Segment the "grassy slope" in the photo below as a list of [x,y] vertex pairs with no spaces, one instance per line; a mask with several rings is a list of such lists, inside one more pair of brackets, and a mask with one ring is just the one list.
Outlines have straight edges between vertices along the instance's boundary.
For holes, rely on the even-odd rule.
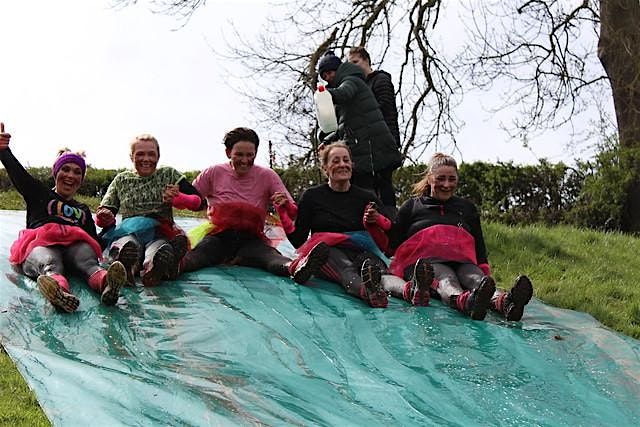
[[[518,274],[528,273],[534,284],[536,297],[551,305],[590,313],[604,324],[629,336],[640,338],[640,287],[635,283],[639,276],[636,265],[637,255],[640,251],[640,239],[615,233],[603,233],[562,226],[551,228],[537,226],[515,227],[489,223],[484,226],[485,238],[493,271],[499,284],[508,288]],[[0,425],[47,425],[46,419],[17,371],[6,354],[0,350]],[[9,193],[0,193],[0,208],[20,209],[21,203],[19,196]],[[95,208],[97,199],[85,199],[85,203]]]

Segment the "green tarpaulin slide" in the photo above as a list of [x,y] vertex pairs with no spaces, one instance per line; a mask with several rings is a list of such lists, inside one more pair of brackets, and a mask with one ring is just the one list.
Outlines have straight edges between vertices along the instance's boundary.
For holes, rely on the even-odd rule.
[[[372,309],[348,295],[337,285],[315,279],[306,287],[258,270],[241,267],[214,267],[183,275],[179,281],[165,283],[155,288],[126,288],[117,307],[102,307],[97,296],[77,277],[70,282],[82,302],[77,313],[58,314],[41,296],[34,281],[13,272],[8,262],[9,247],[24,224],[24,212],[1,211],[0,222],[0,340],[55,426],[261,425],[384,426],[436,425],[441,426],[505,425],[580,426],[640,426],[640,342],[609,331],[587,314],[552,308],[533,299],[522,322],[509,323],[490,313],[485,322],[474,322],[435,300],[430,306],[417,308],[392,298],[387,309]],[[178,220],[185,229],[197,224],[195,220]],[[285,241],[281,249],[292,253]]]

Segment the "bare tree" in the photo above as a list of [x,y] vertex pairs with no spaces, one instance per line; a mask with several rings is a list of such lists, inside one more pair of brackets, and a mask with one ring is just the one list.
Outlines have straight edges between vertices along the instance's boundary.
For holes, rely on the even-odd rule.
[[[640,24],[640,2],[636,0],[584,0],[577,2],[562,0],[525,0],[517,2],[489,1],[475,2],[470,10],[473,19],[469,27],[474,35],[473,42],[467,47],[465,57],[473,83],[482,88],[499,80],[508,80],[512,89],[506,96],[504,106],[520,108],[520,115],[511,130],[520,135],[532,130],[558,126],[568,122],[596,102],[602,94],[612,96],[617,122],[620,146],[627,150],[640,150]],[[636,172],[640,163],[640,156],[630,155],[631,160],[627,167],[633,176],[624,210],[622,230],[640,232],[640,181]],[[595,43],[599,39],[597,50]]]
[[[283,141],[298,149],[304,162],[314,153],[316,131],[311,94],[318,80],[316,64],[323,51],[330,48],[343,55],[353,45],[368,45],[378,63],[397,62],[401,65],[396,75],[403,143],[402,150],[408,159],[421,154],[428,145],[448,136],[453,143],[460,123],[454,115],[454,108],[462,95],[462,83],[469,76],[470,87],[484,89],[501,81],[508,83],[510,90],[504,92],[504,107],[519,110],[519,115],[509,130],[521,137],[541,128],[554,128],[570,122],[604,94],[612,96],[618,127],[620,146],[629,149],[640,149],[640,2],[636,0],[486,0],[469,2],[467,26],[474,37],[459,56],[458,62],[451,62],[432,41],[444,2],[440,0],[333,0],[316,5],[302,1],[288,2],[280,7],[258,41],[243,40],[237,32],[229,41],[228,57],[243,63],[259,89],[246,88],[245,92],[266,120],[279,125]],[[636,161],[626,166],[635,176],[629,190],[623,230],[640,232],[640,187]],[[186,18],[204,1],[192,0],[154,0],[155,5]],[[119,0],[127,4],[135,0]]]

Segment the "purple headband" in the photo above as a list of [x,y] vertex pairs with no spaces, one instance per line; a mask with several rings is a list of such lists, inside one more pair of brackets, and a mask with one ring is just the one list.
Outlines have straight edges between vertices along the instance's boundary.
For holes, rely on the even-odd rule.
[[86,172],[86,165],[83,157],[77,154],[68,152],[61,155],[57,158],[52,168],[52,174],[54,178],[55,178],[63,165],[69,163],[73,163],[80,167],[82,171],[83,180]]

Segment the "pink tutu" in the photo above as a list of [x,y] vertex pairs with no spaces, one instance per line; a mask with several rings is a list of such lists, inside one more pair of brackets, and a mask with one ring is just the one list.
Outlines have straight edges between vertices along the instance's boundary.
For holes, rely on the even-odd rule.
[[474,237],[462,227],[450,225],[435,225],[419,231],[399,246],[396,251],[390,267],[391,272],[396,276],[403,277],[404,272],[407,267],[414,264],[420,258],[435,259],[443,261],[448,261],[477,264]]
[[78,226],[72,226],[54,223],[48,223],[40,227],[33,229],[24,229],[20,231],[17,240],[11,245],[9,261],[15,265],[19,265],[23,263],[33,248],[40,246],[45,247],[56,245],[68,246],[79,241],[84,241],[88,243],[96,253],[97,259],[102,260],[102,251],[100,246],[96,240],[91,237],[88,233]]

